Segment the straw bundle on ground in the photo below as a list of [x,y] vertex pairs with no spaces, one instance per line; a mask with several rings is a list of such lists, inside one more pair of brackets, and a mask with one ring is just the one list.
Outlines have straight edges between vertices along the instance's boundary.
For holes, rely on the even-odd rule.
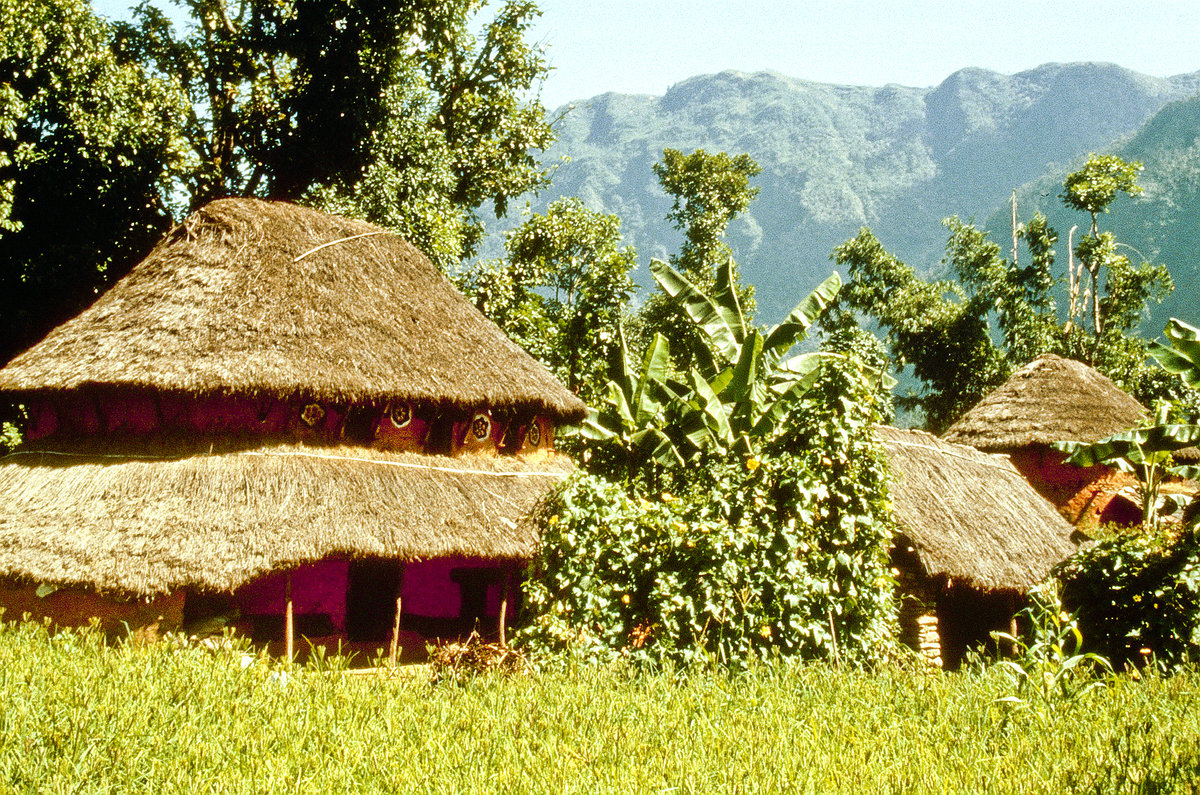
[[1022,367],[1004,384],[980,401],[943,434],[943,440],[991,452],[1005,452],[1031,445],[1046,445],[1065,440],[1089,443],[1144,423],[1147,419],[1145,408],[1099,372],[1085,364],[1047,353]]
[[1073,553],[1072,528],[1046,499],[1040,496],[1005,458],[946,443],[925,432],[877,426],[875,433],[885,449],[892,477],[890,488],[896,518],[914,547],[927,576],[945,575],[978,589],[1025,592],[1046,577],[1052,567]]
[[240,449],[236,444],[214,453],[165,455],[150,449],[140,458],[128,451],[104,453],[83,449],[15,454],[0,460],[0,576],[134,594],[164,593],[188,586],[228,591],[264,573],[339,554],[407,559],[462,555],[521,560],[533,554],[537,534],[526,518],[533,505],[572,467],[562,456],[531,462],[515,457],[469,457],[457,459],[347,447],[316,448],[299,445],[271,445]]
[[301,395],[337,402],[396,398],[437,403],[525,407],[568,421],[580,421],[586,410],[581,402],[456,291],[423,254],[405,241],[374,226],[286,204],[249,199],[225,199],[201,208],[176,227],[143,262],[80,315],[59,327],[0,372],[0,391],[23,393],[68,390],[91,384],[136,387],[166,392]]

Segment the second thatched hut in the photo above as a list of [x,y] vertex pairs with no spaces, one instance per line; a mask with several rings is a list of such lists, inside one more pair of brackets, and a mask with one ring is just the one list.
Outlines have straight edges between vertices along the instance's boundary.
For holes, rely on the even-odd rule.
[[991,631],[1012,632],[1015,614],[1026,605],[1028,592],[1077,549],[1072,528],[1046,499],[1039,495],[1006,458],[945,442],[923,431],[877,427],[875,433],[887,456],[891,479],[889,488],[900,532],[893,545],[892,562],[899,574],[901,640],[922,652],[932,663],[957,668],[969,648],[991,643]]

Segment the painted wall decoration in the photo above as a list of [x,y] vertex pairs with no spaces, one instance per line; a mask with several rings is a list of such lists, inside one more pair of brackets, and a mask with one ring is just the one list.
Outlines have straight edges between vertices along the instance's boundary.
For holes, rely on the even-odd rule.
[[133,391],[95,395],[81,391],[52,401],[43,399],[29,404],[27,434],[30,441],[108,436],[134,437],[161,434],[254,436],[261,439],[296,440],[314,444],[354,444],[388,450],[430,454],[477,455],[513,454],[531,456],[554,450],[554,422],[545,416],[521,417],[480,407],[469,413],[395,399],[386,403],[340,404],[301,398],[288,399],[231,395],[160,395]]

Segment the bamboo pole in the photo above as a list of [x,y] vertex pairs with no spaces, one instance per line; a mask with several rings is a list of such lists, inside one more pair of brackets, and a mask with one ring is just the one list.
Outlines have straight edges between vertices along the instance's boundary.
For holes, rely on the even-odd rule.
[[402,592],[405,567],[405,563],[401,562],[395,597],[395,612],[389,652],[389,666],[395,668],[400,650],[399,643],[399,635],[401,623],[402,605]]
[[287,574],[285,582],[285,631],[286,653],[289,662],[293,661],[294,657],[294,623],[292,589],[292,575],[290,571]]
[[501,595],[501,599],[499,607],[499,643],[502,648],[507,646],[506,631],[507,606],[510,593],[511,579],[512,579],[511,570],[506,568]]

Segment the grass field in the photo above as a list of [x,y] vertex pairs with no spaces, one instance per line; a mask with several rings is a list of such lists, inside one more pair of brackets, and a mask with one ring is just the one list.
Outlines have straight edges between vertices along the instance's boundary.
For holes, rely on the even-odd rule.
[[0,628],[0,792],[502,792],[1188,792],[1200,775],[1200,675],[1120,677],[1073,700],[1016,707],[999,702],[1007,687],[996,673],[840,672],[825,665],[762,667],[740,675],[704,673],[683,678],[585,669],[431,685],[427,678],[352,675],[333,665],[292,669],[236,651],[214,652],[193,648],[104,646],[95,636],[64,633],[51,637],[38,625]]

